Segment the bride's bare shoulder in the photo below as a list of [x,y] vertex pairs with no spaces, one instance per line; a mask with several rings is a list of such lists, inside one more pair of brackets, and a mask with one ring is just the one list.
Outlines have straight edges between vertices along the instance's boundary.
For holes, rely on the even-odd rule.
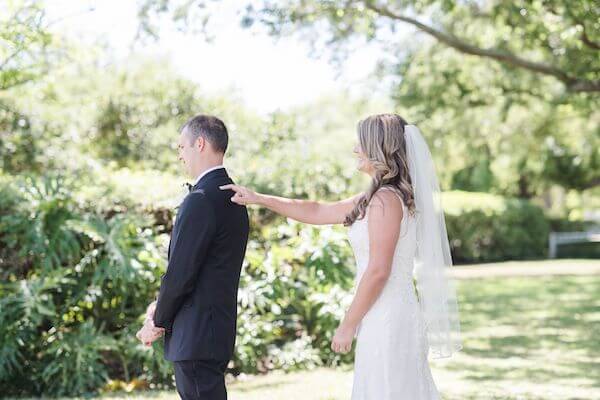
[[381,186],[373,195],[369,205],[370,208],[380,208],[382,213],[388,212],[392,214],[397,214],[402,215],[403,203],[399,193],[398,194],[397,189],[387,186]]

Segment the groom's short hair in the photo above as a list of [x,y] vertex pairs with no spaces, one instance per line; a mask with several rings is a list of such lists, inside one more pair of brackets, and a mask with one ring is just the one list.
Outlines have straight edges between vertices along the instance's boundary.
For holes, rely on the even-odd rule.
[[225,154],[228,144],[228,132],[224,123],[218,117],[207,115],[196,115],[188,120],[181,128],[181,133],[187,133],[192,141],[193,143],[201,136],[207,140],[212,146],[215,151]]

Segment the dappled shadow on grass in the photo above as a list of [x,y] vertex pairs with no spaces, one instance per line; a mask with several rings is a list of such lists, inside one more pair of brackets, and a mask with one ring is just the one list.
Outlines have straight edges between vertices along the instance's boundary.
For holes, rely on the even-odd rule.
[[[597,363],[587,362],[581,363],[569,363],[563,364],[559,370],[553,369],[552,365],[531,366],[525,367],[514,366],[482,365],[478,365],[476,369],[470,363],[457,363],[452,369],[458,371],[465,371],[461,378],[474,381],[503,381],[526,382],[536,382],[541,383],[553,379],[567,380],[572,379],[578,379],[585,377],[591,378],[590,374],[595,374],[597,379],[599,374],[594,372],[597,367]],[[598,387],[597,381],[591,386]]]
[[527,277],[464,281],[460,282],[459,289],[464,348],[462,358],[444,367],[459,374],[462,379],[473,382],[494,381],[542,383],[546,381],[566,381],[576,379],[589,387],[600,387],[600,369],[593,366],[600,361],[600,333],[598,329],[600,318],[600,276],[570,276],[566,277]]

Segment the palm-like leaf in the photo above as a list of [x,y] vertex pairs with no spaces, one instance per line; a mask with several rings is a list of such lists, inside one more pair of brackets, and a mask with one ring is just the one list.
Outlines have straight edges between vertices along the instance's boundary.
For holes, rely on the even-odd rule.
[[57,311],[52,294],[67,282],[63,271],[58,271],[49,276],[40,276],[11,283],[5,283],[0,286],[0,342],[0,378],[9,376],[14,372],[21,369],[23,356],[31,346],[35,345],[35,339],[40,326],[44,325],[44,321],[50,321],[56,317]]
[[54,395],[81,394],[92,392],[103,385],[109,379],[103,357],[104,353],[117,349],[115,340],[103,334],[101,329],[96,328],[91,321],[86,321],[74,330],[51,330],[47,339],[49,346],[43,351],[43,357],[46,361],[41,377],[49,393]]
[[142,266],[139,260],[139,253],[144,247],[146,235],[139,226],[149,223],[139,218],[118,215],[107,221],[97,216],[92,216],[84,220],[72,220],[68,222],[69,228],[90,238],[95,244],[93,248],[86,256],[82,258],[78,266],[83,269],[86,265],[94,264],[93,285],[100,285],[107,280],[124,283],[134,282],[139,276],[142,271]]
[[64,180],[60,178],[45,178],[35,180],[29,177],[20,187],[20,193],[22,204],[14,213],[6,215],[0,217],[0,230],[3,234],[2,240],[7,247],[16,251],[19,256],[21,263],[30,263],[41,268],[46,271],[77,259],[80,251],[80,243],[77,234],[65,223],[76,216],[69,193],[69,186],[64,184]]

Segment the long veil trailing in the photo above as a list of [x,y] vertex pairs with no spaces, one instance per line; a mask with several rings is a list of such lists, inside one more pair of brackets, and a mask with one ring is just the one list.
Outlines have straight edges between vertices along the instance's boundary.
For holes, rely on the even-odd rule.
[[415,125],[405,125],[406,146],[410,176],[412,182],[417,212],[417,251],[415,263],[415,275],[421,310],[427,326],[427,337],[433,358],[450,357],[453,353],[462,349],[458,308],[454,285],[448,274],[452,261],[441,201],[441,193],[432,157],[428,145]]

